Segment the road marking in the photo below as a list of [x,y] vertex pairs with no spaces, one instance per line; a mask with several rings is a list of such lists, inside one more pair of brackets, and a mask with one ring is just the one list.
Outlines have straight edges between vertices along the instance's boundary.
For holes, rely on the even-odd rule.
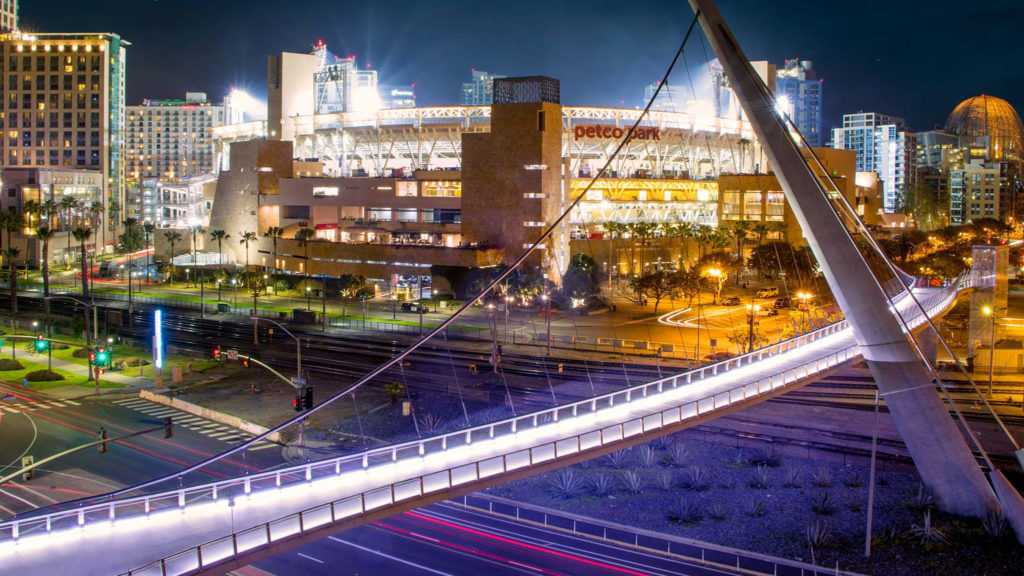
[[79,406],[82,404],[73,400],[65,400],[64,402],[67,404],[74,406]]
[[22,412],[21,411],[15,408],[7,406],[2,407],[4,408],[0,408],[0,410],[5,410],[13,414],[19,414]]
[[314,561],[320,564],[325,564],[325,562],[313,557],[306,555],[302,553],[297,553],[297,555],[307,559],[310,560]]
[[441,576],[455,576],[451,574],[434,569],[378,551],[370,549],[354,543],[343,540],[333,536],[329,536],[328,539],[345,545],[350,546],[368,553],[388,558],[397,562],[423,570]]
[[269,443],[261,441],[255,445],[246,449],[249,451],[255,451],[264,450],[272,448],[281,448],[278,444]]

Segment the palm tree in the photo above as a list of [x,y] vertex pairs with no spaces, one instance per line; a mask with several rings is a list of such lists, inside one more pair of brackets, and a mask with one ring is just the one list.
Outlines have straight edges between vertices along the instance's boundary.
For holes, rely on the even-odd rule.
[[71,224],[71,220],[73,212],[79,205],[77,200],[70,196],[64,196],[59,205],[64,214],[64,219],[62,227],[62,231],[66,234],[67,239],[66,256],[66,269],[69,269],[73,258],[71,258],[71,240],[72,236],[71,232],[72,228]]
[[175,270],[174,265],[174,253],[175,243],[181,240],[181,233],[175,230],[164,231],[165,237],[170,244],[170,257],[169,255],[171,275],[170,276],[170,285],[173,285],[173,279]]
[[245,246],[246,270],[248,270],[249,264],[249,255],[248,248],[250,243],[256,242],[258,238],[255,232],[249,231],[241,232],[240,243]]
[[93,228],[84,226],[78,226],[72,231],[72,235],[80,244],[81,273],[82,279],[82,293],[83,299],[88,297],[88,271],[86,251],[86,244],[93,234]]
[[17,301],[17,275],[15,267],[15,260],[21,252],[18,248],[9,247],[4,251],[8,261],[10,288],[11,308],[12,314],[16,316],[18,312]]
[[54,230],[46,226],[40,226],[36,231],[36,236],[42,243],[42,257],[41,270],[43,279],[44,297],[50,296],[49,277],[49,244],[51,239],[55,234]]
[[25,228],[25,220],[22,212],[12,207],[8,211],[4,212],[0,216],[0,225],[6,232],[6,244],[9,248],[13,247],[12,240],[12,233]]
[[221,229],[217,229],[210,232],[211,240],[216,241],[218,245],[219,259],[219,266],[223,269],[223,257],[222,242],[232,237],[225,231]]
[[101,230],[100,244],[105,246],[105,227],[103,221],[104,209],[101,202],[93,202],[89,207],[89,225],[96,230]]
[[277,260],[276,261],[277,249],[277,240],[282,237],[284,231],[282,228],[275,226],[270,226],[263,236],[272,239],[273,276],[275,283],[275,294],[276,292]]
[[147,284],[150,280],[150,259],[149,255],[150,239],[156,228],[155,223],[147,222],[143,225],[144,237],[144,246],[147,254],[146,267],[146,278]]
[[139,246],[139,240],[136,229],[138,223],[138,219],[130,217],[123,222],[126,231],[119,237],[122,251],[128,255],[128,269],[127,276],[128,286],[129,322],[131,322],[133,307],[132,273],[134,252],[138,250]]
[[309,244],[315,236],[315,231],[310,228],[301,228],[296,234],[296,238],[304,249],[304,255],[305,259],[304,270],[306,288],[309,288],[309,274],[310,270],[309,261]]

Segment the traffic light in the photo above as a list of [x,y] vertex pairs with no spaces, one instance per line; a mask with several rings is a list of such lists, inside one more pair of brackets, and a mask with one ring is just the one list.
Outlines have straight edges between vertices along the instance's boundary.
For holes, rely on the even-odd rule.
[[107,439],[107,432],[105,428],[101,428],[98,434],[98,440],[104,441],[97,445],[98,452],[102,454],[108,451],[106,439]]
[[212,352],[212,356],[214,360],[219,362],[221,354],[221,349],[219,346],[215,346]]
[[98,347],[96,354],[96,364],[99,366],[106,366],[109,359],[109,354],[105,347]]
[[303,399],[300,394],[296,394],[293,398],[293,410],[299,413],[302,409]]
[[242,363],[245,368],[249,368],[250,366],[249,358],[247,357],[243,357],[242,362]]
[[164,437],[169,438],[173,437],[173,422],[172,417],[166,417],[164,420]]
[[45,352],[48,347],[48,343],[43,334],[38,334],[37,339],[35,343],[35,347],[38,352]]
[[310,410],[313,406],[313,387],[311,386],[305,389],[302,404],[302,408],[305,410]]
[[95,351],[91,352],[90,352],[88,357],[90,365],[95,364],[96,360],[96,355]]

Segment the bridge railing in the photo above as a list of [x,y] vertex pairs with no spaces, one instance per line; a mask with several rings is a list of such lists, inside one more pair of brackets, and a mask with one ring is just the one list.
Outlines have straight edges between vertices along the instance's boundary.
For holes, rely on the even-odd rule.
[[[754,363],[833,336],[848,329],[845,320],[783,342],[692,371],[580,401],[455,432],[272,471],[158,493],[108,501],[0,523],[0,547],[13,540],[72,529],[108,529],[112,523],[146,518],[165,512],[207,512],[212,508],[232,506],[235,498],[278,498],[281,490],[337,478],[350,473],[364,474],[371,468],[391,467],[402,477],[402,462],[420,464],[422,459],[504,437],[510,438],[533,431],[563,433],[552,440],[550,434],[538,438],[538,445],[503,452],[499,445],[459,464],[400,479],[377,488],[280,518],[194,547],[129,574],[182,574],[221,560],[330,523],[413,498],[547,462],[674,425],[764,394],[838,365],[858,355],[854,344],[751,381],[674,405],[675,399],[664,396],[694,383],[721,376]],[[930,297],[926,310],[939,308],[955,295],[943,291]],[[579,423],[576,429],[563,425],[574,420]]]

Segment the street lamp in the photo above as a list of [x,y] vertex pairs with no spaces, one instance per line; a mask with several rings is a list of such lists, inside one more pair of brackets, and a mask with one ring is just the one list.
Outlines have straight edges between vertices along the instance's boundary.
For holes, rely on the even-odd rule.
[[397,295],[391,294],[390,298],[393,304],[393,320],[397,320]]
[[307,311],[311,310],[310,305],[311,287],[307,284],[305,288],[306,295],[307,301]]
[[269,286],[268,275],[264,273],[263,277],[265,284],[265,296],[269,296]]
[[547,356],[551,356],[551,338],[550,315],[550,307],[548,303],[548,295],[544,293],[541,297],[545,312],[546,324],[546,352]]
[[984,305],[981,312],[986,316],[990,317],[991,321],[990,325],[991,329],[990,344],[989,374],[988,379],[988,395],[991,396],[993,389],[993,365],[994,355],[995,333],[995,316],[992,306]]
[[805,320],[807,327],[808,332],[810,328],[809,301],[813,296],[812,294],[808,292],[801,291],[797,293],[797,297],[800,301],[799,309],[804,312]]
[[499,356],[498,351],[498,345],[496,331],[496,313],[494,304],[487,304],[488,315],[490,315],[492,327],[492,347],[491,362],[494,373],[497,373],[498,369]]
[[238,282],[237,278],[232,278],[232,283],[234,291],[234,307],[237,308],[237,288]]
[[218,301],[221,300],[222,296],[221,297],[222,279],[217,277],[216,281],[218,292]]
[[510,305],[514,297],[506,295],[504,299],[505,301],[505,321],[504,340],[507,345],[508,342],[508,326],[510,311]]
[[760,305],[756,304],[747,304],[749,332],[748,337],[748,353],[752,352],[754,348],[754,323],[756,314],[760,311]]

